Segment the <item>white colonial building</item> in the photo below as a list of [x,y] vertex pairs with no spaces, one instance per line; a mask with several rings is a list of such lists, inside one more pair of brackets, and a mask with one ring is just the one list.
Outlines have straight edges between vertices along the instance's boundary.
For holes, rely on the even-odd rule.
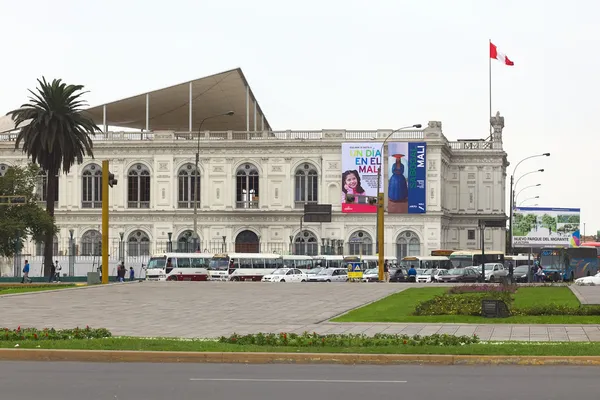
[[[362,131],[340,130],[304,131],[273,131],[240,70],[236,69],[209,77],[93,108],[88,111],[103,130],[94,141],[94,158],[73,167],[69,174],[59,176],[56,217],[60,229],[56,242],[56,255],[67,254],[71,239],[78,257],[98,254],[101,235],[101,161],[107,159],[119,183],[109,191],[111,256],[120,250],[127,258],[166,250],[170,243],[173,249],[192,249],[195,242],[199,249],[211,252],[234,251],[257,252],[375,254],[376,214],[342,214],[341,209],[341,145],[345,142],[383,141],[392,130]],[[388,141],[418,141],[427,143],[427,209],[425,214],[386,214],[385,219],[385,257],[427,254],[434,249],[476,249],[480,248],[478,219],[505,219],[505,183],[507,160],[502,145],[503,117],[492,117],[494,132],[490,139],[449,141],[442,131],[442,122],[430,121],[424,129],[394,133]],[[14,149],[14,132],[0,134],[0,174],[7,166],[27,164],[27,157]],[[330,223],[302,223],[304,203],[332,204],[333,216]],[[495,228],[485,230],[485,247],[489,250],[505,250],[505,229]],[[199,192],[197,207],[198,237],[193,234],[195,181]],[[42,255],[41,245],[32,243],[26,248],[26,253]],[[199,180],[195,176],[195,156],[199,146]],[[231,110],[235,115],[222,115]]]

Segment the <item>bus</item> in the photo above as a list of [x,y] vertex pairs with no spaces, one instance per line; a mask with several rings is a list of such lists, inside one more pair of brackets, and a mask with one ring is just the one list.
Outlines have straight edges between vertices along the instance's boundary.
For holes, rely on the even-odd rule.
[[315,267],[316,263],[315,259],[311,256],[303,255],[283,255],[283,261],[284,267],[291,268],[296,268],[305,271],[313,269]]
[[209,264],[209,274],[211,280],[249,281],[261,281],[262,277],[271,273],[277,269],[283,267],[283,256],[275,253],[229,253],[227,254],[215,254]]
[[453,250],[432,250],[430,255],[433,256],[443,256],[448,257],[455,251]]
[[526,265],[532,266],[537,257],[537,254],[520,254],[516,255],[505,255],[505,266],[508,267],[509,262],[512,262],[514,268],[519,266]]
[[146,268],[146,280],[151,281],[206,281],[209,277],[209,270],[208,272],[209,263],[213,256],[211,253],[160,253],[151,257]]
[[[378,268],[379,257],[376,255],[366,255],[368,256],[363,255],[362,258],[363,267],[363,271],[370,269]],[[397,260],[395,256],[384,256],[384,262],[387,260],[390,265],[390,267],[396,263],[397,263]]]
[[[482,264],[482,254],[481,250],[465,250],[463,251],[456,251],[452,253],[449,257],[453,268],[462,268],[472,266],[477,266]],[[500,263],[504,265],[505,257],[503,252],[495,251],[485,251],[485,263]]]
[[315,263],[315,267],[330,268],[346,268],[343,262],[344,256],[340,255],[320,255],[318,256],[314,256]]
[[444,256],[409,256],[403,258],[400,262],[400,267],[403,268],[408,269],[413,266],[417,269],[449,269],[453,267],[448,257]]
[[597,252],[597,256],[600,260],[600,242],[585,242],[580,245],[583,247],[592,247],[596,248]]
[[559,280],[572,281],[581,277],[595,275],[598,271],[598,254],[596,248],[591,246],[585,247],[581,246],[572,248],[554,247],[545,247],[540,250],[538,259],[547,277],[552,277],[553,280]]

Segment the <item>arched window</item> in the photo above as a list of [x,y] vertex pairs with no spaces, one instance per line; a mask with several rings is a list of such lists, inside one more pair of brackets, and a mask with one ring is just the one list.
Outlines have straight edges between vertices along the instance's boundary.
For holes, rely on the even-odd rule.
[[348,243],[349,249],[349,255],[373,255],[373,241],[371,236],[366,232],[361,230],[356,232],[351,235]]
[[82,176],[82,208],[101,208],[102,204],[102,168],[96,164],[90,164],[83,169]]
[[247,163],[242,165],[237,169],[236,176],[236,208],[254,209],[258,208],[259,202],[259,174],[257,168],[251,164]]
[[194,239],[192,230],[187,230],[182,232],[177,239],[175,250],[177,252],[195,252],[194,245]]
[[11,167],[5,164],[0,164],[0,177],[4,176],[6,172],[6,171]]
[[254,232],[249,230],[244,230],[237,235],[235,241],[235,253],[260,253],[260,239],[258,235]]
[[[43,256],[44,254],[45,244],[43,241],[40,241],[36,242],[36,255],[39,256]],[[58,238],[54,235],[53,242],[53,256],[58,256],[59,254]]]
[[[200,205],[200,176],[195,173],[195,166],[192,164],[186,164],[179,169],[178,176],[178,208],[194,208],[194,199],[196,196],[198,208]],[[193,186],[196,181],[196,187]]]
[[300,208],[307,203],[318,203],[318,175],[315,167],[307,163],[305,163],[296,169],[295,176],[295,207]]
[[312,232],[308,231],[304,231],[297,234],[294,240],[294,255],[308,255],[313,256],[318,255],[318,241],[316,236]]
[[410,231],[402,231],[398,236],[396,243],[396,251],[397,259],[400,260],[405,257],[410,256],[420,256],[420,241],[418,237],[414,232]]
[[128,256],[133,257],[142,256],[146,256],[150,255],[150,240],[147,234],[140,230],[136,230],[130,234],[127,241],[128,243]]
[[139,163],[134,165],[129,169],[128,176],[128,208],[150,208],[150,170],[144,165]]
[[[39,171],[38,178],[36,188],[36,194],[40,202],[46,203],[47,199],[47,195],[48,175],[46,171]],[[58,184],[57,184],[54,201],[58,203],[59,195]],[[55,177],[58,182],[58,175]]]
[[102,238],[100,232],[97,230],[87,230],[83,235],[81,240],[80,253],[83,256],[101,256],[101,240]]

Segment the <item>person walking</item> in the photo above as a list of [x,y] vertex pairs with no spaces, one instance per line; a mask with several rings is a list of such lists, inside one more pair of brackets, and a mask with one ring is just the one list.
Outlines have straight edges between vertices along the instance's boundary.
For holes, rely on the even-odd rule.
[[386,283],[389,283],[389,261],[387,260],[385,260],[384,265],[384,279]]
[[25,264],[23,268],[23,275],[21,284],[22,283],[30,283],[33,281],[29,278],[30,266],[28,260],[25,260]]
[[55,264],[51,264],[49,279],[49,283],[52,283],[54,280],[56,271],[55,268]]
[[130,267],[129,274],[129,279],[130,281],[134,281],[135,277],[135,272],[133,268],[134,267]]
[[55,262],[55,278],[56,282],[60,282],[60,275],[62,268],[62,267],[57,259]]

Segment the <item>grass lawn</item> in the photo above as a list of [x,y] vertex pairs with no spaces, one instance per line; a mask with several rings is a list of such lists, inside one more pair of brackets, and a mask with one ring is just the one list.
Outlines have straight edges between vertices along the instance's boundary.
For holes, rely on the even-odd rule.
[[76,287],[78,285],[72,284],[60,284],[34,285],[24,284],[19,286],[15,285],[0,285],[0,295],[9,294],[21,293],[36,292],[54,290],[58,290],[68,288]]
[[557,342],[549,343],[506,342],[495,344],[488,344],[484,343],[459,346],[411,346],[407,345],[397,346],[362,347],[286,347],[280,346],[274,347],[253,345],[249,346],[221,343],[214,341],[163,339],[110,338],[106,339],[39,341],[25,341],[19,342],[0,341],[0,348],[14,348],[17,343],[21,349],[65,349],[88,350],[123,350],[146,351],[176,351],[199,352],[264,352],[338,353],[387,354],[428,354],[451,355],[508,355],[523,356],[527,355],[536,356],[600,356],[600,346],[574,342],[562,343]]
[[[415,316],[411,315],[418,303],[446,292],[448,288],[437,287],[429,288],[410,288],[404,291],[397,293],[371,304],[352,311],[333,320],[335,322],[400,322],[423,323],[481,323],[504,324],[599,324],[600,320],[599,316],[514,316],[506,318],[485,318],[477,316],[446,315],[430,316]],[[568,287],[524,287],[518,289],[515,295],[514,307],[526,307],[544,303],[551,303],[576,307],[580,305],[578,300]]]

